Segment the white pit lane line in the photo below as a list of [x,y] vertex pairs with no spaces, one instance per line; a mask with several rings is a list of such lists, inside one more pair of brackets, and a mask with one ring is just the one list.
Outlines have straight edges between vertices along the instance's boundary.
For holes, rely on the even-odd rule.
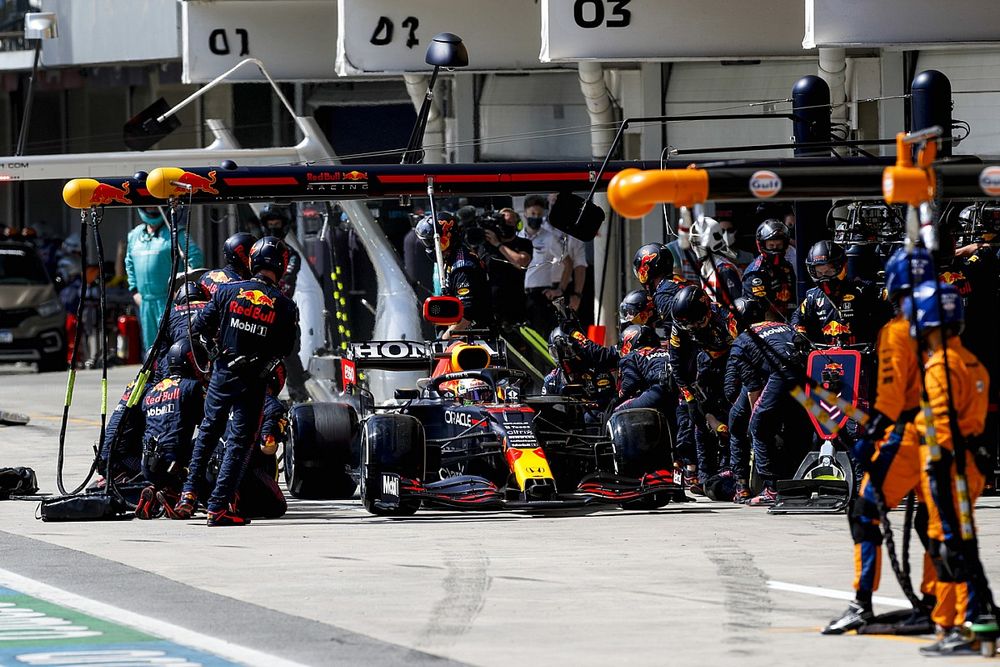
[[0,585],[6,585],[18,592],[56,604],[65,606],[95,617],[123,625],[190,648],[199,649],[247,665],[265,667],[306,667],[305,665],[200,633],[180,626],[72,593],[0,568]]
[[[856,594],[852,591],[842,591],[833,589],[769,580],[766,585],[771,589],[849,601],[854,600]],[[872,602],[881,605],[902,608],[908,608],[912,606],[907,600],[903,599],[880,596],[873,596]]]

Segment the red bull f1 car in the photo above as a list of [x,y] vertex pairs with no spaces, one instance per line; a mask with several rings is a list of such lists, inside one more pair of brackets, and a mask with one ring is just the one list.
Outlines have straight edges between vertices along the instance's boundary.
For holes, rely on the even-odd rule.
[[[355,490],[343,471],[350,467],[360,483],[361,502],[372,515],[403,516],[415,513],[421,506],[469,509],[549,509],[600,502],[638,509],[660,508],[683,491],[674,483],[669,429],[659,412],[647,409],[625,410],[606,419],[596,404],[569,396],[522,396],[521,386],[527,374],[507,367],[503,341],[423,342],[389,341],[352,344],[342,364],[343,377],[359,379],[366,370],[426,370],[429,374],[414,388],[397,388],[394,399],[378,406],[360,382],[347,389],[344,403],[297,405],[292,412],[292,438],[285,457],[286,477],[293,495],[329,495],[330,477],[316,478],[306,466],[317,459],[316,447],[340,450],[337,488],[344,498]],[[321,436],[315,422],[320,411],[324,422],[339,424],[337,437]]]

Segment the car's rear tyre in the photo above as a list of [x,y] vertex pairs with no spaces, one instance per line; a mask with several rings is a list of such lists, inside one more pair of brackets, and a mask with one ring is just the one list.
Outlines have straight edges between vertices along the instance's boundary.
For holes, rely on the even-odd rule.
[[[609,420],[607,428],[611,437],[615,472],[624,477],[639,479],[650,473],[673,470],[672,439],[669,423],[658,410],[639,408],[614,413]],[[673,496],[673,492],[665,491],[622,503],[622,507],[628,509],[654,509],[667,505]]]
[[356,448],[358,421],[354,409],[349,405],[338,403],[307,403],[293,406],[290,412],[290,427],[284,455],[284,476],[289,492],[293,497],[311,499],[351,499],[358,487],[350,472],[358,463],[359,458]]
[[362,429],[361,496],[364,507],[368,512],[380,516],[410,516],[420,508],[420,499],[400,499],[397,507],[387,507],[382,503],[386,476],[418,480],[423,480],[426,464],[425,440],[423,427],[419,420],[409,415],[397,414],[372,415],[365,421]]

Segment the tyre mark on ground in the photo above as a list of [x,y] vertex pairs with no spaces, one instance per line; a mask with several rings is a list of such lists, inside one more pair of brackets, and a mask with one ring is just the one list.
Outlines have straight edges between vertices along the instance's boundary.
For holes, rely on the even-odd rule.
[[442,582],[443,596],[434,606],[430,612],[429,619],[417,643],[417,648],[431,646],[440,647],[453,645],[459,638],[470,630],[475,620],[484,607],[487,592],[491,585],[493,578],[487,572],[490,562],[485,552],[477,551],[462,559],[451,557],[446,558],[444,564],[447,568],[447,572]]
[[[771,625],[772,602],[767,584],[768,577],[764,571],[757,567],[751,555],[737,546],[713,546],[706,550],[709,559],[715,566],[724,592],[726,611],[726,619],[723,623],[727,641],[733,644],[728,653],[746,656],[762,652],[766,645],[766,640],[762,635]],[[765,644],[758,649],[752,644]]]

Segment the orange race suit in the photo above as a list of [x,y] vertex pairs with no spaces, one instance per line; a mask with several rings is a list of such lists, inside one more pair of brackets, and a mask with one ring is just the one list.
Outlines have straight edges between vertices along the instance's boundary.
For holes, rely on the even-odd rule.
[[[936,350],[925,363],[924,379],[929,405],[920,411],[915,420],[915,429],[907,429],[903,446],[913,446],[919,441],[922,462],[920,484],[929,512],[928,536],[930,540],[930,552],[939,577],[935,585],[936,603],[931,617],[942,629],[959,626],[983,611],[989,611],[981,568],[978,557],[972,508],[983,490],[985,479],[974,458],[976,437],[983,433],[988,405],[989,375],[976,357],[963,346],[956,335],[947,340],[947,363],[943,349]],[[964,514],[960,507],[959,472],[956,465],[953,419],[957,424],[964,460],[964,477],[967,483],[968,513]]]
[[[870,595],[880,584],[882,532],[880,528],[877,494],[881,490],[887,510],[894,508],[914,489],[922,500],[919,488],[921,462],[918,442],[903,438],[904,429],[911,428],[920,402],[920,381],[916,342],[910,335],[908,318],[899,313],[880,330],[877,344],[878,366],[875,410],[886,417],[891,428],[877,429],[876,451],[872,454],[858,454],[867,470],[862,479],[858,496],[849,517],[854,544],[855,590]],[[929,557],[925,555],[921,591],[926,594],[934,593],[934,569]]]

